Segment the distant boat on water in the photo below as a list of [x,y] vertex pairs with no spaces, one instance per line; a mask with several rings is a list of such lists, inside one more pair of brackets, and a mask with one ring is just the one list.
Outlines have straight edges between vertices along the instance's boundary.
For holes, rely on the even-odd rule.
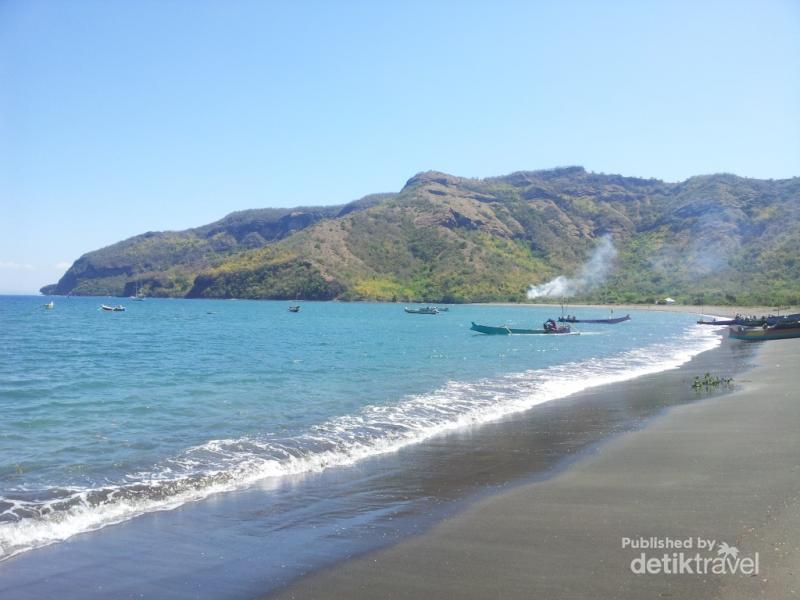
[[43,304],[43,308],[48,309],[53,309],[54,307],[54,301],[50,301],[50,302]]
[[574,316],[560,317],[557,320],[562,323],[581,323],[604,324],[616,324],[630,320],[630,315],[625,315],[624,317],[604,319],[580,319]]
[[291,312],[296,313],[300,311],[300,306],[298,305],[292,305],[294,306],[289,306],[288,309]]
[[720,326],[727,325],[736,325],[736,319],[717,319],[705,320],[701,318],[697,322],[697,324],[704,325]]
[[121,312],[126,310],[124,306],[120,305],[111,306],[103,304],[102,303],[101,308],[104,311],[117,312]]
[[411,314],[419,314],[434,315],[439,314],[440,310],[435,307],[425,306],[427,307],[411,308],[405,307],[404,309],[406,313]]
[[540,334],[554,335],[563,334],[578,334],[578,332],[572,332],[569,325],[557,325],[551,318],[543,324],[543,329],[531,329],[513,328],[505,326],[496,327],[477,324],[473,321],[470,329],[479,333],[490,335],[517,335]]
[[144,301],[145,297],[142,295],[138,281],[137,281],[135,294],[129,298],[133,301]]
[[730,327],[729,332],[729,337],[735,339],[746,341],[759,341],[798,338],[800,337],[800,320],[783,320],[773,325],[765,324],[759,327],[748,327],[739,325]]

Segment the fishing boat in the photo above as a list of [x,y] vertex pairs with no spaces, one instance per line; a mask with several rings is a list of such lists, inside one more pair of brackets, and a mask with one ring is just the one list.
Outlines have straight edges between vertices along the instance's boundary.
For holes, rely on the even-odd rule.
[[545,322],[543,329],[529,329],[513,328],[506,326],[502,326],[498,327],[481,325],[474,322],[471,323],[471,330],[480,333],[490,335],[506,335],[549,334],[577,334],[577,332],[572,332],[569,325],[556,325],[555,321],[551,319]]
[[406,313],[411,314],[419,314],[434,315],[439,314],[439,310],[435,307],[425,306],[427,307],[411,308],[405,307],[404,309]]
[[111,306],[103,304],[102,303],[101,308],[103,311],[120,312],[121,312],[126,310],[124,306],[121,305]]
[[719,319],[705,320],[701,318],[697,322],[697,324],[704,325],[717,325],[721,326],[726,325],[728,326],[737,324],[736,319]]
[[603,324],[618,324],[630,320],[630,315],[625,315],[624,317],[604,319],[579,319],[575,316],[559,317],[558,321],[562,323],[580,323]]
[[749,327],[738,325],[730,327],[729,332],[729,337],[735,339],[747,341],[759,341],[796,338],[800,337],[800,320],[782,320],[773,325],[766,324],[759,327]]
[[289,306],[288,308],[289,312],[291,312],[296,313],[300,311],[300,307],[299,305],[295,305],[293,306]]
[[54,307],[54,301],[50,301],[50,302],[43,304],[43,308],[48,309],[53,309]]

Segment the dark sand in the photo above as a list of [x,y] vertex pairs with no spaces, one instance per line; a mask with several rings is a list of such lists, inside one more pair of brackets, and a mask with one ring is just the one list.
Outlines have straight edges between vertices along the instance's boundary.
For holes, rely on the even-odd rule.
[[[283,598],[790,598],[800,593],[800,397],[796,381],[800,372],[800,340],[784,340],[761,345],[756,354],[757,367],[738,380],[736,392],[669,409],[642,428],[612,439],[549,479],[523,485],[479,501],[427,531],[387,549],[373,552],[302,579],[276,596]],[[760,575],[634,575],[629,565],[642,551],[621,548],[623,536],[681,539],[703,537],[739,547],[741,558],[759,553]],[[646,394],[641,382],[668,383],[667,374],[639,379],[638,393]],[[661,556],[665,551],[649,551],[647,557]],[[672,387],[680,385],[680,379],[672,376]]]

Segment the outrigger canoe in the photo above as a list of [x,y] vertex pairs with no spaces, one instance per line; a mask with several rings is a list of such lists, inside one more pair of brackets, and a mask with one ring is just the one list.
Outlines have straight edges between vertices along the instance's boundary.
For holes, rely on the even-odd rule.
[[800,321],[783,321],[771,326],[767,325],[759,327],[754,327],[734,326],[729,329],[729,337],[735,339],[747,341],[759,341],[781,339],[800,338]]
[[627,316],[617,318],[605,319],[579,319],[575,317],[559,317],[558,321],[562,323],[581,323],[604,324],[617,324],[626,321],[630,320],[630,315],[625,315]]
[[482,325],[472,322],[470,330],[489,335],[507,335],[530,334],[546,334],[550,335],[565,334],[579,334],[576,332],[572,332],[569,326],[558,326],[555,330],[537,329],[526,329],[514,328],[503,326],[499,327]]

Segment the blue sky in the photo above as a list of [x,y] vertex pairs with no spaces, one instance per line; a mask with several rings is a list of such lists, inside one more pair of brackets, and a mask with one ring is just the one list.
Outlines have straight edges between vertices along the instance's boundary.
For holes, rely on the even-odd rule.
[[234,210],[257,207],[342,203],[373,192],[398,191],[415,172],[434,169],[474,178],[578,163],[593,171],[676,180],[699,174],[724,171],[750,177],[782,178],[800,175],[800,3],[795,1],[421,2],[54,1],[4,0],[0,10],[0,293],[30,292],[57,279],[80,254],[148,230],[181,229],[210,222]]

